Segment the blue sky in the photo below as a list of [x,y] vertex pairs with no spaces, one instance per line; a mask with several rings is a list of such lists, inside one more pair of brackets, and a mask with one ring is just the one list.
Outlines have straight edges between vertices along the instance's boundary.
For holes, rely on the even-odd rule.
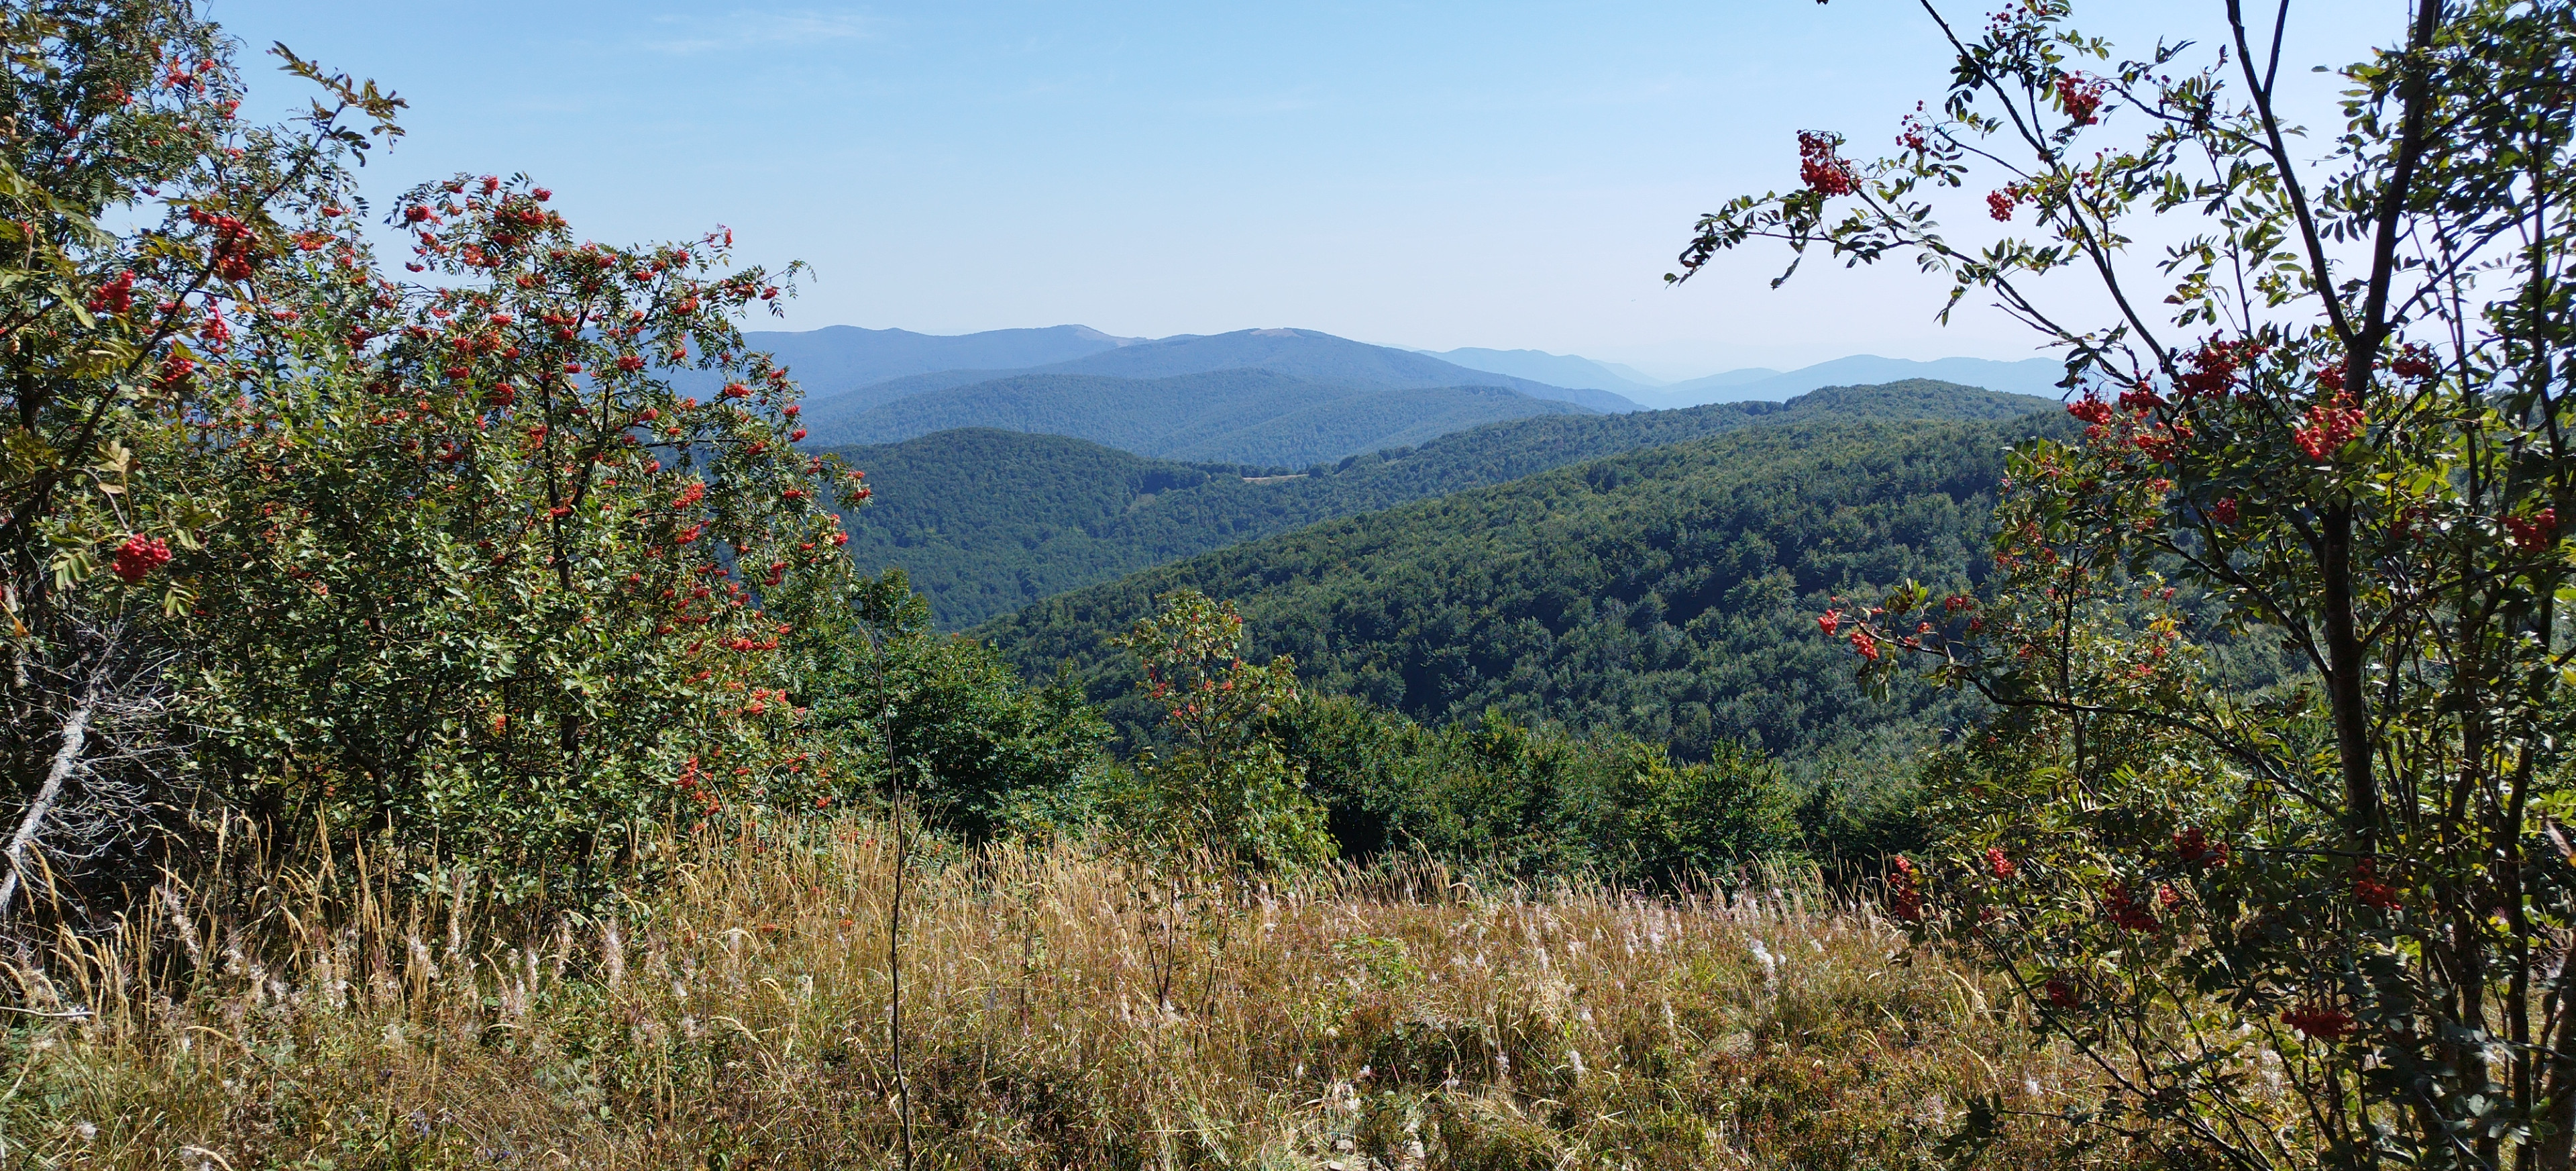
[[[1898,267],[1852,273],[1813,265],[1784,291],[1765,287],[1778,257],[1732,263],[1675,292],[1660,282],[1694,215],[1731,194],[1794,182],[1796,129],[1833,128],[1876,146],[1918,99],[1937,98],[1946,68],[1934,28],[1911,1],[1736,0],[1690,4],[1126,4],[959,2],[854,6],[458,0],[436,5],[210,0],[205,9],[254,50],[281,39],[306,56],[389,85],[412,103],[408,138],[369,168],[378,195],[457,170],[532,173],[587,236],[624,241],[685,237],[722,222],[758,260],[805,259],[817,267],[787,326],[850,324],[943,333],[1067,323],[1144,336],[1297,325],[1384,344],[1544,349],[1628,362],[1670,378],[1747,365],[1790,366],[1845,355],[2027,357],[2029,339],[1995,314],[1971,308],[1945,329],[1932,321],[1942,287]],[[2398,0],[2342,0],[2295,9],[2291,64],[2344,63],[2403,15]],[[2207,33],[2217,0],[2092,5],[2094,26],[2142,50],[2157,32]],[[250,58],[254,108],[278,113],[302,96]],[[1964,230],[1977,221],[1973,193],[1950,218]]]

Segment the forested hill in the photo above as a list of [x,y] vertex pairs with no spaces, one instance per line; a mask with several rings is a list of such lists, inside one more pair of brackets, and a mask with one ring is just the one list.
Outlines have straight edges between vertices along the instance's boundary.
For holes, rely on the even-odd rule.
[[1586,408],[1491,386],[1391,388],[1323,384],[1262,369],[1238,369],[1146,379],[1055,373],[1026,374],[918,394],[847,417],[817,406],[807,424],[821,442],[883,443],[961,427],[985,427],[1077,437],[1143,455],[1177,459],[1302,466],[1387,447],[1413,444],[1482,424],[1537,415],[1586,412]]
[[1812,421],[1732,432],[1591,461],[1504,484],[1330,522],[1232,547],[1048,600],[974,630],[1034,676],[1068,663],[1094,698],[1129,717],[1131,669],[1107,644],[1166,590],[1188,585],[1240,603],[1256,654],[1292,653],[1309,681],[1432,720],[1457,719],[1492,705],[1516,715],[1634,732],[1696,758],[1724,737],[1798,761],[1838,750],[1874,757],[1958,724],[1970,713],[1960,697],[1901,682],[1885,700],[1858,691],[1842,646],[1817,636],[1813,619],[1831,592],[1865,592],[1910,576],[1939,587],[1971,583],[1987,568],[1983,545],[2004,448],[2015,439],[2064,424],[2060,415],[1967,424]]
[[1361,455],[1307,476],[1247,483],[1231,468],[1160,461],[1062,437],[975,429],[944,431],[895,444],[842,450],[853,466],[867,469],[876,494],[870,508],[852,519],[850,553],[864,571],[900,566],[931,600],[940,625],[955,630],[1007,613],[1047,597],[1174,560],[1313,523],[1514,479],[1600,456],[1699,437],[1743,426],[1835,418],[1979,420],[2011,417],[2051,404],[1932,381],[1820,390],[1786,403],[1738,403],[1617,415],[1550,415],[1476,427],[1411,448]]

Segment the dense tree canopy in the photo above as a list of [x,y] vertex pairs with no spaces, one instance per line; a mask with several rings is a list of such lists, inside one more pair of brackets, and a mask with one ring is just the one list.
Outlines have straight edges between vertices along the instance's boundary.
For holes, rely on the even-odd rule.
[[1259,653],[1291,653],[1312,683],[1435,722],[1477,718],[1490,706],[1518,717],[1629,732],[1703,760],[1723,741],[1805,758],[1825,752],[1894,753],[1967,722],[1976,705],[1925,685],[1874,698],[1855,686],[1830,647],[1812,640],[1813,616],[1830,598],[1916,578],[1969,586],[1988,570],[1982,550],[2005,446],[2043,421],[1990,424],[1812,424],[1752,429],[1642,451],[1268,538],[1050,600],[978,631],[1033,675],[1067,661],[1097,700],[1114,701],[1123,680],[1106,640],[1160,591],[1187,585],[1240,603]]

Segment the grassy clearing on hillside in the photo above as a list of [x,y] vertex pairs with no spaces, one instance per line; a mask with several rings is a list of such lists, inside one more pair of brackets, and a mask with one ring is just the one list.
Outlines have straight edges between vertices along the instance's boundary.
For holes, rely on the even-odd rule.
[[[2084,1072],[1987,1005],[1991,984],[1918,953],[1872,911],[1773,886],[1665,900],[1592,886],[1487,887],[1432,866],[1331,872],[1276,889],[1218,884],[1076,850],[1002,848],[915,871],[907,901],[903,1021],[921,1167],[1927,1167],[1971,1095],[2001,1092],[2008,1107],[2055,1112],[2089,1097]],[[264,888],[256,922],[217,921],[169,889],[120,937],[12,968],[26,1003],[66,1015],[13,1017],[5,1038],[10,1090],[0,1110],[13,1165],[245,1167],[887,1166],[902,1146],[887,1031],[886,917],[894,870],[879,825],[853,821],[693,845],[650,913],[529,928],[476,914],[477,899],[392,897],[382,868],[358,864]],[[1988,1155],[2003,1165],[2051,1162],[2056,1135],[2034,1131]],[[2103,1165],[2134,1163],[2142,1151],[2097,1150]]]

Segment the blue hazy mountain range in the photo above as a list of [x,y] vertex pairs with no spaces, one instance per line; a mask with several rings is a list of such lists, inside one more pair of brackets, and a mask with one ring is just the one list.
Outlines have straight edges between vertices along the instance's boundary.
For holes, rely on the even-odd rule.
[[747,332],[751,349],[768,352],[791,369],[812,394],[828,394],[911,375],[958,369],[1022,369],[1071,360],[1142,340],[1115,337],[1084,326],[1067,325],[1044,328],[1008,329],[961,335],[932,335],[903,330],[834,326],[802,332]]
[[2010,362],[1971,358],[1951,358],[1923,361],[1857,355],[1784,372],[1766,368],[1739,369],[1679,382],[1665,382],[1619,364],[1534,350],[1500,350],[1468,348],[1441,352],[1417,351],[1461,366],[1571,386],[1607,389],[1653,409],[1674,409],[1716,402],[1783,401],[1828,386],[1884,384],[1912,379],[1927,379],[1980,387],[1998,392],[2063,397],[2055,383],[2063,373],[2061,363],[2044,357]]
[[1587,407],[1495,386],[1397,387],[1321,383],[1258,367],[1143,378],[1052,372],[1017,374],[912,394],[852,414],[838,413],[835,398],[807,410],[815,441],[832,444],[886,444],[959,428],[982,428],[1079,438],[1150,458],[1294,469],[1388,448],[1411,446],[1480,425],[1547,414],[1598,414]]
[[[1092,338],[1067,338],[1067,344],[1108,341],[1084,353],[1054,362],[1016,366],[1000,361],[954,366],[864,383],[810,375],[790,361],[809,395],[809,408],[849,414],[919,394],[1022,374],[1077,374],[1136,379],[1152,379],[1244,369],[1266,370],[1318,384],[1367,389],[1414,389],[1451,386],[1498,386],[1535,398],[1569,402],[1598,411],[1619,412],[1640,409],[1638,403],[1599,389],[1557,386],[1532,379],[1471,369],[1405,350],[1375,346],[1305,329],[1258,329],[1215,335],[1184,335],[1154,340],[1114,339],[1091,330]],[[847,351],[879,346],[880,337],[840,337],[829,343]],[[753,334],[749,339],[755,348],[770,347],[775,339],[810,335]],[[847,368],[858,368],[858,359],[842,359]],[[960,358],[977,352],[970,348],[959,349]],[[1015,342],[1013,352],[1026,349],[1026,342]]]
[[1629,367],[1572,355],[1560,355],[1532,349],[1500,350],[1470,347],[1442,352],[1423,350],[1412,351],[1470,369],[1510,375],[1559,386],[1609,391],[1647,404],[1665,382]]
[[[987,351],[961,345],[936,356],[950,360],[1028,353],[1033,346],[1087,347],[1090,353],[1025,368],[971,367],[913,373],[863,385],[798,371],[809,393],[804,418],[817,444],[886,443],[957,427],[986,427],[1078,437],[1154,457],[1292,467],[1425,440],[1480,424],[1552,413],[1622,413],[1641,409],[1630,399],[1596,389],[1559,387],[1515,376],[1472,370],[1425,356],[1306,330],[1271,329],[1137,341],[1091,332],[1011,338]],[[751,339],[798,368],[782,339],[805,351],[832,350],[837,372],[929,360],[919,335],[892,336],[894,331],[851,331],[830,337],[765,335]]]
[[1828,386],[1884,383],[1914,379],[1927,379],[1969,385],[2003,393],[2059,398],[2065,393],[2055,385],[2064,373],[2062,362],[2045,357],[2010,362],[1973,358],[1951,358],[1923,361],[1856,355],[1781,373],[1764,370],[1734,371],[1654,388],[1649,404],[1664,407],[1726,401],[1782,401]]
[[1076,325],[950,335],[840,326],[804,332],[754,332],[748,340],[791,367],[808,393],[806,421],[818,443],[888,443],[950,427],[981,426],[1076,436],[1156,457],[1291,466],[1420,441],[1457,428],[1566,410],[1618,413],[1745,401],[1783,401],[1821,387],[1930,378],[2004,392],[2055,396],[2059,366],[2046,358],[2011,363],[1962,357],[1920,362],[1858,355],[1787,372],[1747,368],[1669,384],[1620,364],[1540,351],[1467,348],[1438,353],[1373,345],[1306,329],[1262,329],[1150,339],[1123,337]]

